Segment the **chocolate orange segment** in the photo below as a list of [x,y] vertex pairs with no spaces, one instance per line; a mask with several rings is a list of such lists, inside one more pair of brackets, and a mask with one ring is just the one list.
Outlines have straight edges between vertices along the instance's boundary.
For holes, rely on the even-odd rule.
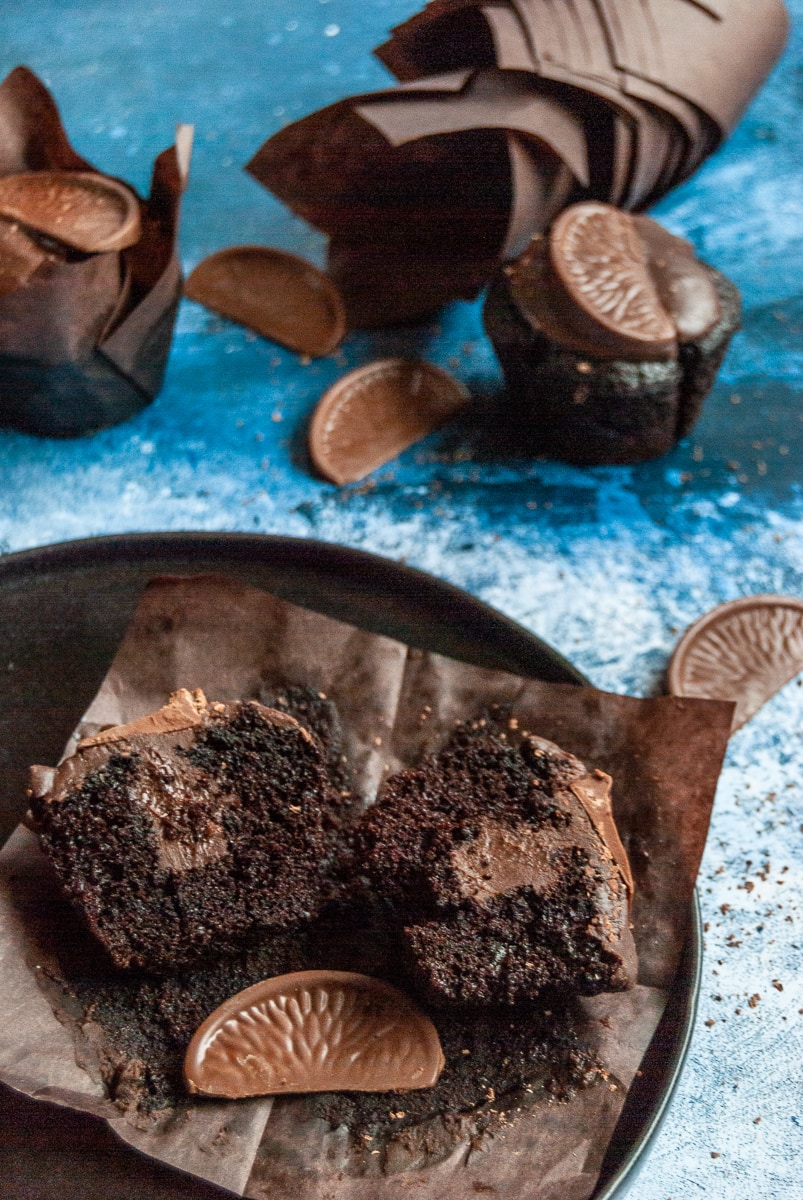
[[309,451],[314,464],[324,477],[338,484],[356,482],[387,462],[456,415],[468,403],[468,394],[460,383],[444,371],[430,364],[406,359],[388,359],[375,362],[351,372],[336,383],[321,398],[312,419],[309,435]]
[[288,974],[263,981],[225,1001],[198,1029],[185,1055],[185,1078],[189,1092],[234,1099],[252,1096],[329,1091],[383,1091],[412,1090],[434,1086],[445,1062],[435,1026],[403,993],[380,980],[348,972],[316,970]]
[[673,323],[661,303],[657,289],[648,269],[648,255],[629,215],[609,205],[593,202],[574,205],[562,213],[553,224],[549,242],[551,266],[570,306],[578,333],[603,338],[609,351],[647,359],[672,357],[676,350],[676,333]]
[[648,267],[661,301],[675,328],[679,343],[695,341],[710,332],[722,318],[722,304],[708,268],[697,259],[694,248],[688,241],[671,233],[649,217],[638,215],[631,218],[635,229],[644,246],[648,261]]
[[674,651],[668,671],[669,690],[673,695],[716,699],[729,699],[737,702],[731,730],[739,729],[778,691],[803,670],[803,600],[781,595],[756,595],[735,600],[716,607],[688,628]]
[[186,282],[185,295],[217,313],[299,353],[319,357],[331,353],[343,338],[346,327],[345,313],[340,293],[332,281],[312,264],[299,257],[270,247],[252,246],[235,246],[211,255],[195,268]]
[[19,223],[27,229],[51,238],[71,248],[88,253],[98,253],[122,249],[137,242],[141,236],[140,203],[134,192],[116,180],[90,172],[54,171],[34,171],[0,177],[0,216]]

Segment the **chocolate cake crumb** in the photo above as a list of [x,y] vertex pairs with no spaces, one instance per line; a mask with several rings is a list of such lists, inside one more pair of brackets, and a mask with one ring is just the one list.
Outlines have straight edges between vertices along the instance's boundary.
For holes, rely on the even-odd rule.
[[[418,996],[442,1040],[447,1065],[434,1088],[411,1092],[322,1094],[309,1099],[310,1111],[333,1127],[346,1126],[355,1145],[368,1137],[386,1154],[394,1139],[425,1139],[429,1121],[479,1136],[505,1126],[540,1098],[565,1099],[603,1075],[574,989],[616,985],[624,953],[580,932],[597,918],[596,892],[616,886],[623,913],[627,911],[627,886],[619,864],[573,791],[594,779],[577,759],[515,727],[508,712],[491,712],[461,726],[441,753],[389,781],[382,801],[356,830],[338,826],[342,802],[325,776],[343,757],[336,708],[317,691],[291,687],[262,695],[276,704],[203,705],[196,724],[165,734],[113,730],[80,749],[77,764],[34,803],[42,838],[69,893],[69,878],[90,878],[89,896],[115,898],[117,922],[140,957],[117,953],[117,967],[65,905],[60,922],[72,931],[48,946],[47,962],[59,964],[42,981],[74,1036],[78,1056],[94,1063],[120,1110],[153,1115],[182,1108],[188,1101],[181,1069],[186,1048],[197,1027],[227,998],[261,980],[297,970],[334,969],[374,975]],[[199,879],[198,905],[209,899],[201,884],[227,863],[226,886],[248,900],[249,924],[233,904],[215,906],[187,927],[173,926],[165,892],[179,897],[188,872],[161,866],[151,807],[139,803],[160,771],[194,782],[191,795],[175,787],[180,803],[159,810],[160,838],[177,842],[189,856],[209,854],[210,823],[222,828],[227,853],[191,868]],[[502,836],[534,832],[557,853],[553,893],[544,900],[533,887],[514,887],[478,900],[454,895],[455,879],[471,877],[472,856],[494,822]],[[436,960],[439,967],[472,948],[445,1004],[419,961],[411,977],[411,956],[437,921],[447,925],[453,948]],[[393,855],[393,875],[382,892],[370,882],[380,845]],[[406,843],[378,816],[391,802],[416,836]],[[404,908],[418,919],[418,930],[404,928],[406,953],[401,953],[396,914]],[[286,872],[282,888],[266,886],[258,866],[273,855],[265,870]],[[495,973],[489,943],[504,947],[510,968]],[[445,838],[446,867],[437,869],[439,838]],[[235,853],[229,850],[240,830],[248,841]],[[124,849],[135,868],[122,874]],[[91,832],[78,837],[76,820]],[[107,949],[116,934],[103,931]]]
[[323,693],[307,685],[291,685],[275,687],[265,685],[260,689],[259,700],[261,704],[288,713],[317,737],[323,748],[331,785],[341,791],[347,791],[351,783],[350,774],[344,749],[342,724],[336,704]]
[[[323,968],[365,971],[399,986],[403,978],[393,946],[378,930],[357,927],[355,914],[343,910],[326,912],[314,925],[276,933],[236,953],[164,976],[114,969],[95,948],[69,912],[64,919],[74,925],[58,970],[63,998],[58,1007],[73,1032],[79,1053],[90,1044],[112,1099],[124,1111],[154,1113],[183,1106],[187,1099],[182,1073],[183,1056],[196,1027],[228,997],[261,980],[291,971]],[[436,1116],[474,1112],[483,1129],[495,1119],[490,1107],[512,1119],[516,1109],[540,1094],[563,1100],[597,1080],[602,1067],[585,1041],[583,1013],[575,999],[554,996],[538,1005],[497,1008],[424,1008],[436,1024],[447,1063],[435,1088],[401,1093],[323,1093],[309,1099],[315,1114],[334,1126],[346,1125],[354,1139],[411,1129]],[[54,980],[50,978],[47,989],[53,1003]]]
[[342,800],[328,782],[323,752],[317,739],[290,716],[252,702],[210,706],[185,692],[158,714],[87,739],[57,771],[51,790],[31,797],[32,815],[38,823],[40,841],[69,897],[117,966],[166,971],[247,938],[259,930],[285,927],[312,917],[324,901]]
[[[356,835],[357,861],[362,863],[361,885],[368,903],[373,903],[402,941],[418,984],[433,1003],[514,1004],[531,1000],[545,989],[557,988],[583,994],[626,988],[635,981],[635,951],[629,927],[629,869],[610,814],[607,776],[591,774],[578,760],[551,743],[509,728],[506,735],[490,718],[484,717],[456,729],[448,745],[415,768],[388,779],[379,802],[367,813]],[[591,793],[597,816],[605,811],[605,831],[590,814]]]

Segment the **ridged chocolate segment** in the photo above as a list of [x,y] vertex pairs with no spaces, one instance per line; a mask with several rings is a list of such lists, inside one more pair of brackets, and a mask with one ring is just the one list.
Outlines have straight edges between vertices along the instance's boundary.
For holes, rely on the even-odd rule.
[[556,276],[575,308],[575,321],[589,324],[591,330],[624,357],[635,352],[650,358],[672,357],[676,349],[675,329],[663,307],[648,268],[646,252],[629,216],[609,205],[586,203],[573,206],[559,216],[553,226],[549,242],[551,263]]
[[732,730],[740,728],[781,688],[803,670],[803,601],[793,597],[774,595],[758,595],[743,598],[718,606],[691,626],[678,644],[671,660],[668,677],[670,691],[673,695],[713,699],[731,699],[736,701]]
[[47,236],[72,248],[88,253],[97,253],[123,249],[137,242],[141,234],[140,205],[133,191],[112,178],[89,172],[40,170],[14,174],[0,178],[0,217],[19,222],[28,229]]
[[409,1091],[435,1085],[445,1061],[434,1025],[402,992],[375,978],[349,972],[316,970],[292,973],[265,980],[227,1000],[199,1027],[185,1056],[185,1079],[190,1092],[235,1099],[259,1095],[340,1091]]
[[313,416],[309,433],[310,456],[323,477],[341,485],[358,481],[458,414],[466,406],[468,395],[462,385],[444,371],[428,363],[402,359],[385,359],[354,370],[336,382],[321,398]]

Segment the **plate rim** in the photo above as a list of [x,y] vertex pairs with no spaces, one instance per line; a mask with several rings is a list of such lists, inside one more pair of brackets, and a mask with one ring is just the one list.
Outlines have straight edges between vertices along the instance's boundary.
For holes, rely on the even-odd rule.
[[162,549],[166,552],[203,550],[210,555],[223,550],[236,561],[247,566],[249,549],[284,550],[310,567],[314,558],[325,560],[331,570],[339,561],[363,566],[376,575],[394,575],[403,582],[405,594],[424,593],[471,608],[482,620],[503,627],[508,636],[535,649],[554,664],[566,683],[589,686],[590,682],[572,663],[541,638],[466,590],[426,571],[372,552],[332,542],[289,535],[207,531],[156,531],[111,534],[52,543],[10,552],[0,556],[0,587],[8,577],[23,576],[30,570],[79,569],[86,565],[85,558],[94,559],[98,565],[134,551],[141,562]]
[[[481,623],[494,625],[514,642],[537,652],[553,664],[565,683],[591,686],[588,679],[545,640],[464,589],[419,568],[362,549],[316,539],[277,534],[184,530],[120,533],[50,543],[0,555],[0,587],[33,574],[77,570],[106,565],[134,569],[157,557],[180,554],[222,558],[221,573],[229,566],[282,560],[339,573],[348,567],[360,568],[380,579],[393,579],[409,597],[423,594],[443,604],[456,604],[471,609]],[[695,887],[688,938],[667,1007],[674,998],[680,1009],[680,1019],[665,1066],[665,1083],[651,1113],[611,1175],[598,1185],[589,1200],[622,1200],[642,1167],[671,1105],[692,1043],[702,979],[702,921],[699,894]]]

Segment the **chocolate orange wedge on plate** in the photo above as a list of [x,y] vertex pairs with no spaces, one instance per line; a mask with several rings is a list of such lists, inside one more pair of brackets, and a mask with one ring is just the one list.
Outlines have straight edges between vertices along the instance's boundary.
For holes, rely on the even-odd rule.
[[185,1078],[189,1092],[228,1098],[309,1092],[414,1090],[435,1085],[445,1061],[434,1025],[402,992],[378,979],[350,972],[314,970],[281,975],[261,982],[228,999],[197,1029],[185,1056]]

